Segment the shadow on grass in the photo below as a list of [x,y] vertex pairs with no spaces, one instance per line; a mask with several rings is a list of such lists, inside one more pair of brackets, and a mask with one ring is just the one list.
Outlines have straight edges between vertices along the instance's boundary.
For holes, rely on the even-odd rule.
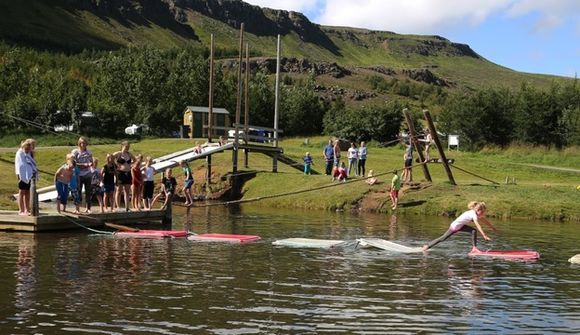
[[426,200],[419,200],[417,201],[413,201],[409,202],[399,203],[399,207],[405,207],[403,208],[419,206],[427,202]]

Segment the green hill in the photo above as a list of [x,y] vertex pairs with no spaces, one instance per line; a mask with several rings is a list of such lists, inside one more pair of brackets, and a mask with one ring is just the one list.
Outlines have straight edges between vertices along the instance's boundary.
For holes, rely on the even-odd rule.
[[[537,87],[547,87],[552,81],[566,80],[560,77],[522,73],[491,63],[479,55],[467,45],[455,43],[438,36],[403,35],[394,33],[351,28],[322,26],[312,23],[301,13],[261,8],[236,0],[20,0],[0,2],[0,39],[11,44],[52,51],[78,52],[84,49],[113,50],[130,46],[153,46],[163,48],[172,48],[192,45],[209,46],[210,34],[214,34],[217,48],[224,54],[236,54],[239,41],[239,26],[244,21],[246,30],[245,36],[253,56],[274,57],[276,52],[276,35],[282,35],[284,57],[306,59],[312,64],[336,63],[349,71],[347,76],[325,75],[325,71],[320,72],[322,85],[359,88],[365,90],[364,79],[372,75],[429,83],[451,88],[475,88],[500,85],[517,88],[524,80]],[[301,68],[297,72],[307,73],[312,68]]]

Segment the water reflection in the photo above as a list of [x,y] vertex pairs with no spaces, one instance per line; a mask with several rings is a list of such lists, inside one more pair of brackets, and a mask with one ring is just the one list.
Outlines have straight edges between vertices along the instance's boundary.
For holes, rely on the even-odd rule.
[[415,246],[439,234],[448,220],[437,218],[289,211],[243,207],[230,210],[207,208],[175,208],[175,229],[186,229],[198,232],[253,234],[263,236],[261,242],[245,245],[194,243],[183,239],[146,240],[95,235],[83,232],[31,235],[0,234],[0,266],[7,270],[0,274],[0,290],[4,297],[0,334],[85,332],[115,334],[162,333],[166,334],[329,333],[513,333],[580,332],[580,284],[577,270],[566,263],[567,255],[577,247],[573,227],[555,226],[544,223],[514,222],[504,226],[496,247],[515,247],[541,245],[559,245],[558,249],[540,250],[544,257],[537,263],[510,262],[467,258],[469,241],[457,240],[427,254],[397,254],[374,249],[350,248],[331,250],[280,248],[270,245],[276,239],[294,237],[353,240],[365,236],[380,237]]

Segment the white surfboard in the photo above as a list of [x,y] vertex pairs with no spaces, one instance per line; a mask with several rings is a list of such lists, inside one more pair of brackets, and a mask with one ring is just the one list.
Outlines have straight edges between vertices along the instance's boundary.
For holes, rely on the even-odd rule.
[[282,246],[302,248],[321,248],[325,249],[334,247],[340,244],[346,242],[342,240],[328,240],[320,239],[298,238],[288,238],[286,239],[278,240],[271,243],[276,246]]
[[382,239],[376,238],[361,238],[356,240],[359,242],[359,246],[366,247],[373,247],[389,251],[397,252],[402,253],[417,253],[422,252],[422,247],[410,247]]

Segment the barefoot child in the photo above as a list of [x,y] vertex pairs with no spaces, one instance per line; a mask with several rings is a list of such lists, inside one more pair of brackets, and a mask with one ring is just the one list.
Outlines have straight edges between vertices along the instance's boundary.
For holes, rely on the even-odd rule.
[[78,186],[80,182],[80,169],[77,165],[73,157],[69,154],[67,157],[67,162],[70,158],[73,163],[73,172],[68,185],[70,192],[74,202],[75,208],[74,214],[79,214],[79,207],[81,202],[81,198],[79,190],[78,191]]
[[91,184],[91,194],[90,199],[86,201],[89,202],[95,197],[97,198],[99,205],[100,209],[100,213],[104,212],[103,196],[102,177],[101,168],[98,167],[98,159],[95,157],[93,157],[93,163],[91,167],[90,167],[92,175]]
[[62,211],[66,212],[66,207],[68,199],[69,191],[69,185],[71,178],[73,174],[74,166],[74,160],[69,157],[66,162],[66,164],[62,165],[56,172],[54,177],[55,185],[57,192],[57,197],[56,201],[57,207],[57,212],[60,213],[61,211],[61,204],[62,206]]
[[141,154],[140,154],[135,157],[135,160],[131,168],[132,186],[132,195],[131,199],[134,210],[139,211],[141,210],[140,205],[141,207],[141,197],[143,190],[143,176],[141,168],[141,164],[143,158]]
[[153,161],[152,157],[147,156],[144,171],[143,202],[144,207],[146,210],[150,210],[154,191],[154,177],[155,169],[152,167]]
[[114,156],[111,154],[107,154],[106,158],[106,162],[101,171],[102,179],[101,186],[103,189],[104,195],[103,199],[105,211],[112,212],[114,209],[115,177],[116,168],[115,165]]
[[391,185],[390,196],[392,203],[392,209],[394,210],[396,209],[398,205],[398,201],[399,191],[401,187],[401,179],[398,174],[397,170],[396,169],[393,173],[394,175],[392,179]]
[[[479,231],[486,241],[492,241],[484,232],[479,223],[480,221],[488,225],[495,233],[498,230],[485,218],[486,206],[484,202],[471,201],[468,205],[469,210],[460,215],[460,216],[451,223],[449,229],[440,237],[423,246],[423,251],[426,251],[439,243],[444,241],[456,233],[461,231],[463,232],[470,233],[472,237],[472,244],[473,248],[476,248],[477,242],[477,232]],[[474,222],[476,229],[466,224]]]
[[188,163],[184,161],[180,161],[179,165],[182,167],[185,176],[184,181],[184,185],[183,190],[185,197],[185,201],[184,206],[188,206],[193,204],[191,189],[193,185],[194,181],[191,171],[191,169],[188,164]]

